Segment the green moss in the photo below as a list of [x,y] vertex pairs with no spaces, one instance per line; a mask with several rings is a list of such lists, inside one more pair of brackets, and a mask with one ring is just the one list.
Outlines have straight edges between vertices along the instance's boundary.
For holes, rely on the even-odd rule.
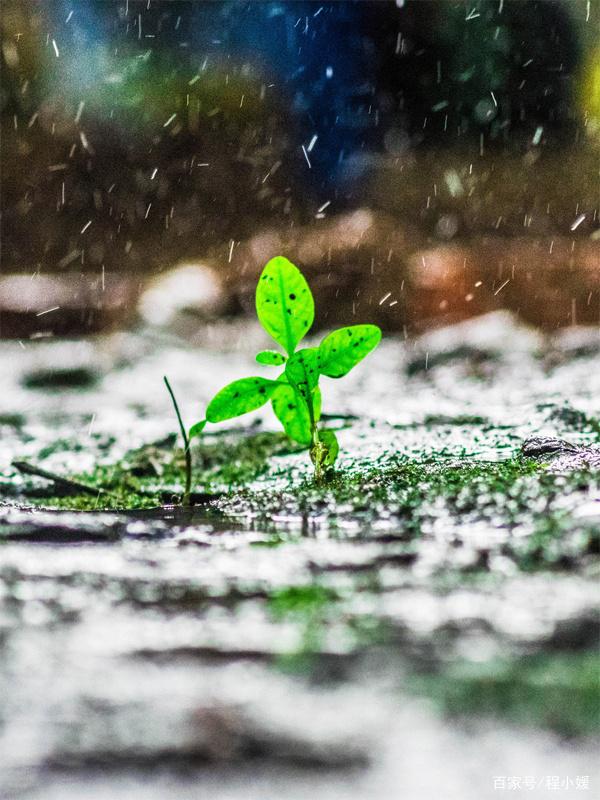
[[490,422],[487,418],[476,415],[460,415],[456,416],[438,415],[427,415],[424,420],[424,426],[447,426],[445,425],[465,427],[466,426],[489,426]]
[[21,428],[25,423],[25,416],[19,413],[13,413],[9,412],[7,413],[0,413],[0,426],[6,426],[16,428]]
[[[278,469],[276,457],[296,452],[284,436],[266,433],[247,434],[231,430],[215,436],[204,436],[194,447],[195,491],[203,493],[214,513],[250,514],[268,524],[273,517],[283,514],[301,519],[318,518],[334,531],[339,522],[350,520],[368,530],[372,522],[385,517],[397,538],[414,541],[418,558],[418,542],[424,528],[445,521],[459,531],[462,522],[484,521],[494,528],[506,530],[503,544],[490,544],[490,552],[511,558],[521,570],[572,569],[588,554],[598,550],[598,530],[575,519],[564,505],[564,498],[579,493],[582,497],[600,489],[600,474],[590,471],[558,476],[546,470],[544,465],[517,457],[495,462],[438,457],[415,459],[388,451],[376,460],[354,460],[343,470],[331,474],[322,482],[298,478],[285,460]],[[185,456],[170,439],[132,451],[115,464],[100,463],[90,474],[65,475],[101,491],[96,495],[64,495],[51,486],[40,490],[38,481],[30,481],[24,493],[27,501],[48,507],[79,510],[147,508],[180,501]],[[487,569],[486,557],[468,569]],[[60,441],[52,448],[52,454],[66,447],[67,443]],[[257,486],[247,486],[262,476],[270,478]],[[16,490],[8,483],[0,487],[7,494]]]
[[296,625],[299,632],[299,645],[288,652],[281,654],[277,660],[277,667],[286,672],[308,674],[314,671],[323,650],[328,618],[339,598],[338,594],[330,588],[317,584],[283,587],[272,592],[267,599],[267,609],[276,622],[288,621]]
[[229,433],[228,435],[202,440],[194,450],[194,459],[198,469],[198,475],[200,482],[225,489],[245,485],[262,475],[268,468],[270,458],[297,452],[303,452],[303,448],[290,442],[284,434],[262,433],[249,436]]
[[297,646],[280,655],[276,661],[276,666],[285,672],[309,676],[314,679],[324,675],[324,669],[329,660],[339,661],[335,653],[330,652],[328,637],[335,628],[337,641],[341,635],[344,641],[344,649],[338,655],[343,656],[346,648],[352,651],[361,650],[375,643],[390,641],[390,637],[385,635],[387,627],[383,621],[369,615],[361,616],[345,613],[344,604],[354,592],[365,590],[370,579],[360,575],[354,582],[352,590],[342,593],[330,586],[315,582],[309,584],[284,587],[271,592],[267,599],[267,609],[273,620],[280,623],[284,622],[296,627],[298,634]]
[[309,585],[285,587],[272,593],[268,599],[268,607],[273,616],[279,619],[287,615],[291,615],[304,617],[313,615],[339,598],[338,594],[333,590],[318,584],[309,584]]
[[[440,712],[450,716],[469,717],[491,716],[504,719],[513,724],[550,729],[567,736],[589,735],[600,732],[600,675],[598,654],[590,651],[540,653],[512,658],[498,658],[483,662],[460,660],[424,666],[421,661],[407,663],[401,689],[426,697],[435,703]],[[269,610],[274,620],[298,625],[299,645],[277,659],[277,666],[284,671],[318,677],[322,672],[328,634],[333,626],[345,628],[344,639],[359,650],[377,643],[385,647],[393,646],[394,634],[381,619],[369,615],[355,616],[344,611],[344,600],[365,588],[360,578],[346,597],[330,587],[319,583],[287,587],[274,591],[267,600]]]
[[[181,449],[173,447],[171,438],[159,444],[150,445],[131,451],[119,462],[97,465],[91,473],[68,474],[64,476],[98,490],[98,496],[58,492],[50,483],[47,488],[40,489],[37,482],[28,481],[24,493],[28,501],[40,506],[74,510],[124,509],[147,508],[180,501],[185,458]],[[195,478],[195,490],[209,495],[227,492],[240,485],[244,485],[260,476],[267,469],[269,457],[293,452],[285,435],[264,433],[242,436],[229,433],[229,435],[206,438],[194,446]],[[80,450],[82,445],[77,446],[65,440],[59,440],[39,452],[38,461],[60,452]],[[3,489],[10,492],[10,485],[3,485]]]
[[61,453],[71,453],[81,452],[84,450],[84,446],[81,441],[65,439],[61,438],[54,441],[40,449],[37,455],[37,461],[42,461],[51,456]]
[[[269,488],[259,491],[240,490],[235,497],[236,504],[245,503],[252,512],[268,516],[277,510],[286,509],[291,513],[328,515],[331,519],[339,515],[373,519],[385,511],[403,520],[415,533],[419,531],[419,517],[436,497],[443,498],[455,514],[499,504],[497,495],[511,492],[519,481],[544,469],[534,462],[515,458],[497,462],[460,462],[443,459],[413,459],[388,453],[375,463],[357,462],[346,470],[331,474],[325,482],[317,484],[310,479],[275,490]],[[223,501],[223,509],[227,510],[228,498]]]
[[491,715],[504,718],[515,724],[550,728],[564,735],[586,735],[600,731],[600,675],[598,653],[584,652],[580,653],[540,654],[509,660],[495,660],[483,663],[457,662],[434,674],[414,674],[406,680],[409,688],[434,700],[442,711],[450,715],[467,716]]
[[553,408],[549,416],[550,420],[555,420],[560,422],[571,430],[579,432],[592,433],[596,441],[600,441],[600,421],[599,419],[569,405],[568,404]]
[[74,367],[70,368],[41,370],[33,371],[24,376],[23,383],[24,388],[46,391],[59,391],[77,389],[88,389],[96,385],[100,378],[99,374],[92,370],[84,367]]
[[[321,484],[306,480],[295,483],[288,479],[283,488],[241,489],[220,499],[217,504],[223,512],[243,510],[265,520],[277,514],[321,519],[334,529],[339,521],[350,520],[368,529],[370,523],[382,517],[388,520],[397,538],[419,541],[424,527],[445,519],[460,534],[460,522],[484,521],[494,528],[507,531],[503,544],[490,544],[490,551],[511,558],[522,570],[571,569],[587,555],[598,550],[598,530],[576,519],[564,505],[564,498],[578,494],[585,500],[585,496],[600,489],[600,474],[592,471],[575,472],[568,475],[557,475],[547,471],[545,465],[517,457],[497,462],[417,459],[387,454],[375,463],[366,464],[357,462],[347,469],[334,474]],[[485,556],[480,567],[487,570]]]

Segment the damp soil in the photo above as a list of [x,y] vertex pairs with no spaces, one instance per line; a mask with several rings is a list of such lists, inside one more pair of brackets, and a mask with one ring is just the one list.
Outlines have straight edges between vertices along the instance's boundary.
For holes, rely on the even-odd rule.
[[[600,337],[597,328],[541,336],[501,312],[412,339],[390,338],[348,378],[324,385],[325,423],[336,430],[342,451],[337,470],[315,485],[307,454],[279,434],[269,411],[255,412],[235,426],[209,429],[194,446],[195,506],[180,508],[184,460],[162,374],[167,373],[189,424],[201,417],[206,401],[224,382],[249,373],[269,374],[250,360],[263,343],[260,332],[247,324],[215,323],[192,348],[166,333],[147,329],[92,339],[0,342],[0,458],[0,793],[3,797],[58,798],[270,797],[389,798],[400,791],[410,797],[493,798],[496,775],[593,776],[600,731],[597,648],[600,516]],[[87,486],[86,492],[22,471],[16,461]]]

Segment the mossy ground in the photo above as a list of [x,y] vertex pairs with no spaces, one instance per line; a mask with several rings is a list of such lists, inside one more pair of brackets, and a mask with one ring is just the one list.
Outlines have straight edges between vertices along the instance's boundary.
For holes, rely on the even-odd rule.
[[[0,682],[13,702],[6,706],[6,730],[41,729],[42,749],[12,748],[33,769],[39,757],[62,755],[65,741],[86,742],[86,756],[115,743],[115,759],[137,751],[142,730],[144,762],[182,751],[181,732],[213,707],[226,709],[225,729],[237,734],[256,723],[261,743],[277,715],[295,741],[303,736],[301,711],[313,708],[318,752],[327,751],[319,712],[335,709],[335,728],[345,734],[356,723],[366,735],[370,713],[390,754],[364,747],[373,762],[401,763],[408,742],[417,758],[424,741],[463,766],[474,751],[487,788],[503,755],[519,753],[542,774],[589,774],[588,765],[571,754],[591,752],[600,732],[596,646],[600,471],[592,465],[575,473],[567,455],[562,466],[532,448],[536,461],[520,457],[522,443],[535,436],[552,436],[582,448],[600,442],[598,356],[557,352],[552,362],[538,336],[499,321],[497,355],[482,360],[472,345],[455,361],[433,357],[437,347],[452,347],[452,340],[384,341],[369,366],[342,382],[326,381],[323,424],[336,430],[341,448],[337,470],[315,485],[308,455],[271,431],[276,423],[269,409],[235,423],[207,428],[193,446],[195,510],[162,507],[181,499],[185,461],[174,415],[159,378],[166,368],[181,404],[185,422],[193,422],[222,383],[246,373],[256,349],[242,326],[243,354],[161,343],[155,334],[95,345],[83,355],[60,341],[3,345],[2,357],[15,367],[0,375],[0,592],[4,599]],[[47,391],[39,369],[88,363],[95,371],[109,350],[120,357],[98,380],[75,388],[72,374],[58,374],[63,386]],[[16,460],[92,487],[92,493],[67,495],[53,482],[22,474],[10,465]],[[230,327],[211,331],[214,341],[232,343]],[[128,514],[70,514],[70,510],[127,510]],[[19,509],[33,505],[67,512],[31,514]],[[244,718],[230,726],[232,702]],[[418,355],[420,368],[406,369]]]
[[[600,528],[574,517],[572,499],[594,496],[600,491],[600,475],[592,470],[556,475],[545,464],[520,457],[515,451],[502,461],[486,461],[440,455],[408,456],[387,449],[376,458],[350,458],[318,484],[303,467],[303,453],[282,435],[234,429],[206,436],[194,445],[195,489],[204,494],[205,514],[249,518],[266,533],[256,546],[284,547],[290,539],[272,519],[283,516],[301,529],[307,522],[326,527],[331,537],[392,541],[404,548],[405,564],[409,568],[439,522],[453,531],[453,547],[460,552],[463,527],[481,523],[502,536],[496,536],[469,561],[445,562],[431,578],[431,588],[481,584],[501,578],[495,573],[495,559],[508,560],[517,573],[586,571],[590,557],[599,551]],[[513,723],[547,727],[565,735],[586,735],[600,731],[597,658],[584,647],[581,651],[537,652],[530,655],[511,653],[478,663],[458,658],[424,664],[401,658],[402,688],[432,700],[445,714],[465,716],[501,716]],[[278,657],[278,668],[313,677],[322,674],[328,631],[341,625],[351,650],[393,643],[394,635],[376,615],[347,613],[348,596],[380,592],[376,563],[370,569],[351,575],[351,586],[343,592],[326,581],[279,588],[266,596],[266,612],[276,623],[292,623],[299,632],[299,646]],[[173,436],[162,441],[131,451],[115,463],[99,463],[92,472],[67,476],[100,491],[96,494],[53,494],[55,487],[27,477],[19,499],[44,507],[74,510],[142,509],[180,500],[185,459]],[[429,420],[427,425],[486,426],[485,419]],[[66,444],[60,441],[40,455],[46,457],[65,449]],[[356,527],[348,534],[348,521]]]
[[[46,482],[27,478],[24,487],[17,490],[29,502],[40,507],[79,511],[147,509],[171,503],[179,503],[181,499],[185,460],[182,450],[175,446],[175,436],[162,441],[130,451],[121,459],[110,463],[99,463],[91,472],[60,475],[90,487],[93,492],[60,491]],[[269,457],[289,454],[297,450],[283,434],[241,434],[236,430],[208,437],[193,448],[195,466],[194,475],[194,486],[197,492],[208,497],[235,490],[256,479],[267,469]],[[50,448],[45,448],[39,455],[43,459],[68,447],[68,443],[58,441]],[[8,495],[15,491],[8,482],[1,487]]]
[[433,700],[443,712],[453,716],[467,717],[478,715],[501,717],[519,725],[549,728],[566,737],[600,733],[600,673],[597,653],[581,652],[540,654],[512,659],[500,659],[482,662],[456,662],[447,668],[430,673],[412,674],[408,680],[408,686],[416,692]]
[[[445,517],[453,527],[480,521],[508,533],[497,552],[512,559],[521,570],[573,568],[583,557],[600,549],[599,526],[575,522],[564,497],[586,496],[600,489],[600,475],[593,470],[554,475],[544,464],[515,455],[499,462],[443,457],[416,458],[385,451],[376,461],[356,458],[339,471],[332,471],[319,483],[300,470],[292,468],[285,457],[303,452],[281,434],[228,431],[207,437],[194,445],[194,485],[207,513],[248,517],[267,523],[276,516],[325,524],[334,535],[340,524],[351,520],[369,537],[368,526],[383,519],[398,540],[418,542],[433,523]],[[37,479],[27,480],[22,491],[28,502],[44,507],[70,510],[145,509],[180,501],[184,466],[184,455],[172,438],[129,452],[119,462],[98,464],[91,473],[67,476],[98,491],[97,495],[60,492]],[[483,553],[479,567],[486,569],[493,547]],[[520,536],[508,535],[518,529]]]
[[[445,715],[466,719],[479,716],[502,718],[520,726],[548,728],[565,737],[600,734],[600,674],[598,653],[585,649],[580,651],[564,650],[490,658],[482,661],[474,661],[465,659],[415,660],[401,653],[397,662],[403,690],[428,699]],[[322,654],[327,628],[332,620],[344,620],[347,636],[363,646],[385,644],[393,634],[385,625],[367,617],[352,617],[344,614],[344,595],[318,582],[303,586],[290,586],[272,593],[268,599],[269,612],[278,620],[292,621],[301,626],[302,634],[299,648],[278,658],[279,667],[287,671],[314,677],[330,674]]]

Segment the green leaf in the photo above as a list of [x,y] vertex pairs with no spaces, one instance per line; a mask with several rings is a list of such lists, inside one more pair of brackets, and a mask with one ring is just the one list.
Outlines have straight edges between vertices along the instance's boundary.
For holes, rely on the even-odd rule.
[[259,321],[265,330],[291,355],[294,351],[298,343],[309,330],[314,320],[314,302],[309,286],[299,269],[284,257],[279,256],[270,260],[265,267],[259,279],[256,292],[256,309]]
[[286,357],[282,354],[277,351],[271,350],[265,350],[260,352],[256,356],[256,361],[261,364],[266,365],[281,365],[286,362]]
[[191,426],[188,433],[188,437],[191,441],[194,437],[200,436],[204,429],[207,423],[206,419],[198,422]]
[[325,466],[333,466],[337,458],[339,451],[339,444],[336,435],[332,430],[325,429],[319,431],[318,434],[320,440],[325,448],[325,455],[321,463]]
[[289,383],[300,392],[307,402],[312,402],[312,393],[318,384],[319,376],[319,351],[315,348],[306,348],[294,354],[290,357],[286,365],[285,374]]
[[321,373],[333,378],[339,378],[344,376],[378,345],[381,339],[381,330],[375,325],[366,324],[352,326],[339,329],[331,333],[322,341],[318,350],[319,354],[319,368]]
[[289,438],[307,447],[311,442],[311,421],[306,403],[299,393],[290,385],[280,385],[272,396],[272,407],[286,434]]
[[339,444],[335,434],[332,430],[324,429],[318,431],[318,437],[321,445],[320,447],[313,445],[310,449],[310,456],[313,463],[318,470],[324,467],[332,467],[336,460],[339,452]]
[[268,401],[280,384],[276,381],[265,379],[261,377],[250,377],[232,382],[219,391],[208,405],[206,412],[206,419],[210,422],[220,422],[246,413],[258,409]]
[[[306,446],[310,445],[312,438],[310,415],[305,401],[301,394],[288,384],[285,372],[277,378],[282,384],[275,392],[272,398],[273,411],[282,425],[287,436],[294,441]],[[320,390],[318,386],[313,390],[313,405],[315,421],[320,420],[322,399]]]

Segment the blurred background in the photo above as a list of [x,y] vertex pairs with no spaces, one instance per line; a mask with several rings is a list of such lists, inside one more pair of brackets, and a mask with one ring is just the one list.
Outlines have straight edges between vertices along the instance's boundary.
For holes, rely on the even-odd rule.
[[529,322],[552,329],[600,320],[599,162],[600,150],[600,6],[597,0],[387,0],[379,2],[186,2],[170,0],[2,0],[2,274],[0,278],[0,336],[85,333],[121,324],[141,313],[158,314],[155,303],[137,302],[149,283],[168,306],[182,296],[202,315],[235,314],[251,310],[255,276],[269,257],[284,252],[308,273],[321,309],[320,323],[373,320],[390,330],[411,332],[505,306]]

